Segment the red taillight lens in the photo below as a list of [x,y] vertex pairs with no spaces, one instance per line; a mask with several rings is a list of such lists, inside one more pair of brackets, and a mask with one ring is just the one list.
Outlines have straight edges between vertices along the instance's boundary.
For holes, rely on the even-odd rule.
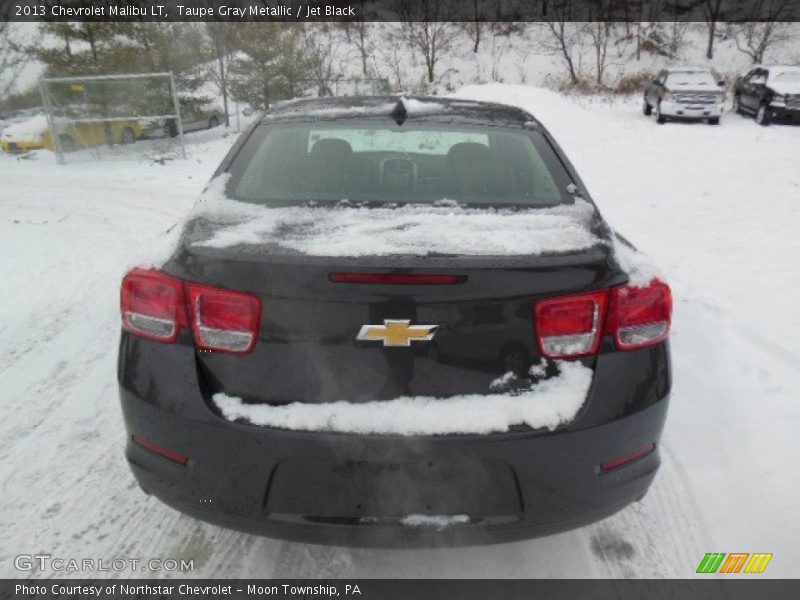
[[594,292],[547,299],[537,303],[534,310],[537,339],[541,355],[552,358],[575,357],[595,354],[601,341],[602,327],[605,318],[608,295],[607,291]]
[[187,284],[187,293],[195,344],[202,349],[238,353],[249,353],[255,345],[258,336],[261,308],[260,300],[253,295],[224,289],[194,284]]
[[669,286],[661,281],[655,280],[645,287],[622,286],[611,289],[608,319],[606,325],[606,332],[614,336],[618,349],[629,350],[653,345],[668,337],[671,322],[672,298]]
[[184,466],[188,463],[188,457],[184,455],[157,445],[148,439],[137,435],[133,435],[133,442],[171,461]]
[[329,279],[333,282],[341,283],[364,284],[383,284],[406,285],[452,285],[462,283],[466,281],[466,276],[460,275],[436,274],[395,274],[338,272],[329,274]]
[[136,335],[161,342],[172,343],[177,339],[181,328],[186,326],[187,322],[184,305],[183,286],[181,281],[156,270],[134,269],[124,277],[121,288],[121,307],[123,327]]

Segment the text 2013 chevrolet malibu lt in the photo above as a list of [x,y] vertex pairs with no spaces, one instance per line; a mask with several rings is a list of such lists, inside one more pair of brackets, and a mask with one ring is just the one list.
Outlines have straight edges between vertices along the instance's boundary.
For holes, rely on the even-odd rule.
[[141,487],[171,506],[202,519],[244,531],[309,542],[374,546],[489,543],[548,534],[602,519],[645,495],[659,465],[659,445],[671,384],[668,337],[672,294],[647,260],[605,224],[572,166],[542,124],[521,109],[466,100],[380,97],[297,101],[273,109],[236,142],[180,231],[168,257],[126,274],[121,287],[122,330],[118,377],[127,432],[126,456]]

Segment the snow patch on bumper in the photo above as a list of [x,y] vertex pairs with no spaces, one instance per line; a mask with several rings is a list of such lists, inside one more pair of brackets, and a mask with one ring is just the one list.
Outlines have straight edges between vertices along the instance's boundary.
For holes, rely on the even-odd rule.
[[464,395],[447,398],[419,397],[402,397],[385,401],[375,401],[355,404],[344,401],[317,404],[295,403],[280,406],[244,403],[241,399],[217,392],[212,399],[227,420],[234,421],[241,419],[256,425],[293,430],[372,434],[417,435],[482,434],[508,431],[511,426],[525,424],[533,428],[544,428],[551,430],[573,419],[585,400],[593,379],[593,370],[578,362],[558,362],[560,374],[517,394]]

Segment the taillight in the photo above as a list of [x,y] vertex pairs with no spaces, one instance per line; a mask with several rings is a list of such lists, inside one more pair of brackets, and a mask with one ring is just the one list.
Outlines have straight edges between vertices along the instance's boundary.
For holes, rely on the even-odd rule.
[[202,349],[235,353],[249,353],[255,345],[258,334],[261,308],[261,304],[258,298],[250,294],[202,285],[188,283],[186,287],[191,321],[195,344]]
[[534,310],[537,339],[541,355],[552,358],[575,357],[595,354],[600,344],[608,297],[608,291],[599,291],[547,299],[537,303]]
[[596,354],[603,335],[612,335],[619,350],[629,350],[651,346],[668,338],[671,323],[672,299],[669,285],[659,280],[654,280],[644,287],[625,285],[601,291],[550,298],[537,303],[534,311],[537,340],[542,356],[553,358],[571,358]]
[[668,337],[671,322],[672,304],[671,292],[668,285],[658,280],[653,280],[647,287],[622,286],[611,289],[608,318],[606,324],[606,333],[614,336],[618,349],[629,350],[653,345]]
[[123,327],[136,335],[161,342],[172,343],[177,339],[181,328],[187,324],[183,292],[183,282],[156,270],[134,269],[124,277],[121,288],[121,307]]

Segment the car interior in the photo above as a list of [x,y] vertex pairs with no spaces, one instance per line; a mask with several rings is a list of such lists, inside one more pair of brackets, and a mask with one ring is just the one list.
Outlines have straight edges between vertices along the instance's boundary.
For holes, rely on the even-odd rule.
[[441,200],[453,200],[469,204],[513,204],[550,205],[571,201],[564,191],[569,181],[554,155],[549,165],[528,136],[516,134],[492,133],[474,137],[476,141],[463,136],[444,141],[439,139],[432,145],[406,149],[400,144],[378,143],[356,148],[346,139],[348,130],[340,137],[301,136],[278,130],[268,135],[236,183],[234,196],[241,199],[267,202],[271,200],[336,201],[343,199],[384,203],[431,203]]

